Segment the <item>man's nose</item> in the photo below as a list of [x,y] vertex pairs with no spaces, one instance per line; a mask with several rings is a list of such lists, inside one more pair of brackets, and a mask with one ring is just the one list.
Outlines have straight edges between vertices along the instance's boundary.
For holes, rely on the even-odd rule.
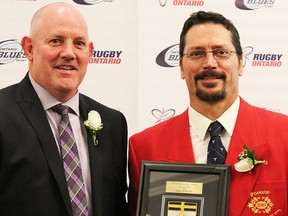
[[214,57],[212,52],[206,52],[206,55],[204,57],[204,61],[203,63],[205,68],[214,68],[218,66],[218,62],[217,61]]
[[74,45],[69,43],[67,43],[63,45],[60,56],[64,58],[70,59],[74,59],[76,57],[75,54]]

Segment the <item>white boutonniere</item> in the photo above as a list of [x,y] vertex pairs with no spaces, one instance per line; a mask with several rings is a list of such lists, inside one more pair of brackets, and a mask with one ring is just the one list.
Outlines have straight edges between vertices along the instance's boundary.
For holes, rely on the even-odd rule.
[[244,148],[243,152],[241,152],[238,158],[239,162],[235,163],[234,166],[236,171],[241,172],[246,172],[251,171],[254,167],[254,166],[259,164],[263,164],[267,165],[269,163],[265,160],[257,160],[255,154],[255,150],[250,151],[248,147],[245,145],[244,144]]
[[94,145],[98,145],[98,139],[97,141],[96,136],[97,132],[103,128],[103,125],[101,121],[101,117],[99,113],[97,111],[93,110],[88,113],[88,118],[85,122],[84,120],[84,124],[89,131],[92,136]]

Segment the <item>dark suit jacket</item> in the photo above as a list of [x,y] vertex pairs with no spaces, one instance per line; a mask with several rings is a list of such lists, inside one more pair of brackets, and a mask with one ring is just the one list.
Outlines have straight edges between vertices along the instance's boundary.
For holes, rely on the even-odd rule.
[[[71,206],[62,163],[57,147],[44,110],[38,97],[31,84],[27,75],[20,83],[1,90],[0,93],[0,216],[7,216],[72,216]],[[80,93],[80,114],[82,119],[86,121],[89,110],[97,110],[102,118],[103,128],[97,133],[98,145],[94,146],[92,138],[87,130],[91,175],[92,198],[93,216],[112,216],[127,215],[126,210],[126,205],[125,194],[127,190],[126,178],[127,134],[127,124],[124,116],[119,112],[104,106],[85,96]]]
[[[240,107],[227,156],[225,164],[232,166],[229,205],[229,216],[271,215],[284,216],[288,216],[288,165],[287,161],[288,151],[288,116],[272,112],[252,106],[240,98]],[[189,128],[188,112],[187,109],[184,113],[164,122],[149,128],[131,137],[129,144],[129,171],[130,183],[128,196],[129,198],[128,202],[131,215],[135,215],[138,189],[140,178],[141,161],[156,161],[190,163],[195,163]],[[251,150],[256,150],[256,159],[267,160],[269,165],[258,165],[250,172],[239,173],[234,168],[234,164],[239,161],[237,159],[242,150],[245,143]]]

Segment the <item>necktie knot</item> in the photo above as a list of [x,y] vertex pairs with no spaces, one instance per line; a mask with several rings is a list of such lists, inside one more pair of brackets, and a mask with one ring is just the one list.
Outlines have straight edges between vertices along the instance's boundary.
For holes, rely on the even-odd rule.
[[223,130],[224,129],[220,122],[216,121],[214,122],[212,122],[209,127],[209,130],[208,130],[210,134],[211,137],[220,137]]
[[54,106],[50,109],[53,111],[58,113],[59,114],[63,116],[68,114],[70,108],[69,107],[64,105],[59,104]]

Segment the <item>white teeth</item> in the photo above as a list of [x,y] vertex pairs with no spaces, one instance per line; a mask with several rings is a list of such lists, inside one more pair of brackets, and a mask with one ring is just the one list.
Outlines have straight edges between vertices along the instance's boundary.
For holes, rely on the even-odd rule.
[[60,69],[70,70],[75,69],[73,67],[69,66],[59,66]]
[[218,79],[218,77],[205,77],[205,79]]

